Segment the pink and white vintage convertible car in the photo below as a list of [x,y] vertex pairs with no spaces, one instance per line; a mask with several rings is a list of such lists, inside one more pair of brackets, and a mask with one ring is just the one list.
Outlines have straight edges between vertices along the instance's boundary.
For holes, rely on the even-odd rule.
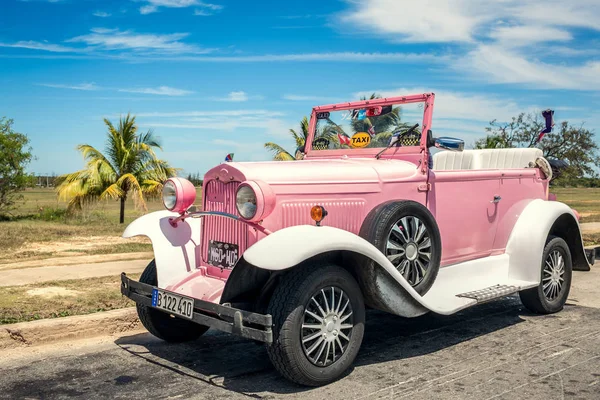
[[569,293],[572,270],[589,270],[576,213],[548,192],[552,169],[539,148],[464,150],[462,140],[432,137],[433,93],[314,107],[312,111],[306,145],[296,152],[301,160],[286,162],[226,162],[206,172],[203,188],[202,211],[190,211],[195,199],[195,187],[183,178],[171,178],[164,184],[163,199],[166,210],[147,214],[126,227],[123,237],[146,235],[152,240],[155,257],[137,282],[122,274],[122,293],[135,301],[141,322],[154,335],[171,343],[196,339],[210,327],[266,343],[271,362],[284,377],[303,385],[322,385],[337,379],[349,368],[361,347],[367,306],[403,317],[415,317],[430,312],[447,315],[487,301],[518,293],[524,305],[536,314],[561,311]]

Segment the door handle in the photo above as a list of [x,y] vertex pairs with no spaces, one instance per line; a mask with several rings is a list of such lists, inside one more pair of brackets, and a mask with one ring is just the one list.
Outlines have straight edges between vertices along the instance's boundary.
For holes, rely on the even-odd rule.
[[497,203],[501,200],[501,196],[497,195],[495,195],[493,200],[489,202],[492,203]]

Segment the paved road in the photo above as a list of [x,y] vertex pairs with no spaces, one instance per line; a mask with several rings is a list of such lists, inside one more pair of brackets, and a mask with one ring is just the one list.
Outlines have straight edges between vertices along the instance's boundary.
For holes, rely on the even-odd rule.
[[563,312],[548,316],[537,316],[524,311],[517,296],[482,305],[449,317],[430,315],[408,320],[377,312],[369,312],[365,338],[354,368],[344,379],[325,387],[307,389],[289,383],[278,375],[270,365],[264,348],[249,341],[213,332],[191,344],[169,345],[144,334],[114,339],[108,342],[22,355],[0,362],[0,398],[13,399],[20,398],[53,399],[77,397],[88,399],[104,398],[117,399],[175,398],[222,399],[236,398],[367,399],[395,398],[424,399],[600,399],[600,309],[595,307],[599,302],[581,290],[586,287],[598,287],[600,268],[590,272],[576,272],[574,294]]

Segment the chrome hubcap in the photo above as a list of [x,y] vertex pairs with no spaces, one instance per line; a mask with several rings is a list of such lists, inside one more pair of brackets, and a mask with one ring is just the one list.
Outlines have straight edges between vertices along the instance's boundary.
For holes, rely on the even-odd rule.
[[551,301],[556,299],[562,292],[564,284],[565,263],[562,254],[557,250],[553,250],[548,256],[545,261],[542,277],[543,288],[544,296]]
[[419,284],[424,278],[429,268],[431,257],[431,239],[428,230],[420,219],[412,216],[408,216],[401,219],[393,225],[387,239],[386,252],[386,256],[412,286]]
[[302,348],[309,361],[316,366],[325,367],[335,363],[345,352],[349,344],[353,328],[353,310],[348,296],[339,288],[331,286],[319,291],[312,296],[305,307],[301,333]]

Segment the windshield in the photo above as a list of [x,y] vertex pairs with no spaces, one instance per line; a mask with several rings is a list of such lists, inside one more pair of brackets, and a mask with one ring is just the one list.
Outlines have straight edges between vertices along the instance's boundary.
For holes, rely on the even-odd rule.
[[424,103],[411,103],[399,105],[391,105],[340,111],[317,112],[317,119],[315,135],[312,144],[312,150],[318,151],[323,150],[372,148],[384,148],[388,146],[392,135],[399,135],[399,146],[418,146],[420,139],[420,127],[407,136],[401,134],[416,124],[422,124]]

